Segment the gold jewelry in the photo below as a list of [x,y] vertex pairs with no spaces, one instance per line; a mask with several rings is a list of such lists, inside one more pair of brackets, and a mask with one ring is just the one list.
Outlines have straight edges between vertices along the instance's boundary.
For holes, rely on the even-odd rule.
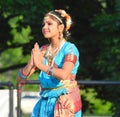
[[61,48],[65,42],[65,39],[63,39],[60,44],[60,47],[57,47],[52,53],[51,50],[51,45],[49,45],[44,55],[44,56],[47,60],[47,62],[49,66],[53,66],[55,58]]
[[45,55],[44,55],[48,62],[48,65],[51,66],[52,62],[53,59],[59,49],[57,46],[56,50],[55,48],[53,52],[51,49],[51,45],[50,44],[47,50],[46,49]]
[[59,32],[59,39],[63,39],[63,33],[61,32]]

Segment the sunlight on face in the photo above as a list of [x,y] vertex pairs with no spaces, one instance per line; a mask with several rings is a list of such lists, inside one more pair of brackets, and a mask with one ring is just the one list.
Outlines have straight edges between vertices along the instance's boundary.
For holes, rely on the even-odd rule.
[[44,18],[43,23],[42,32],[45,38],[52,38],[59,35],[59,27],[58,29],[59,25],[57,19],[56,21],[54,17],[54,20],[53,17],[49,15],[48,15]]

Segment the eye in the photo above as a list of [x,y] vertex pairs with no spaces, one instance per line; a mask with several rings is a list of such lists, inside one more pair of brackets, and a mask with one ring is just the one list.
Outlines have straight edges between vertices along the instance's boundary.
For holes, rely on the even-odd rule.
[[52,25],[52,23],[48,22],[48,25]]

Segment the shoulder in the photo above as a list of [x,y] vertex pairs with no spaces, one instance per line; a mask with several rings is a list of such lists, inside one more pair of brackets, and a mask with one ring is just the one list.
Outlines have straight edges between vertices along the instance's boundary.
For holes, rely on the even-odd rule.
[[76,48],[77,49],[76,45],[74,43],[70,42],[66,42],[66,44],[65,42],[66,48]]
[[65,54],[77,54],[78,56],[79,52],[79,51],[75,44],[70,42],[66,42],[65,44],[64,51],[65,49]]

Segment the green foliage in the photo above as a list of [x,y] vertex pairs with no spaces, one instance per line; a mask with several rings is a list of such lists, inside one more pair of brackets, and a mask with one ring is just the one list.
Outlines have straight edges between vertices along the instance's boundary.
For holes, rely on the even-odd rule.
[[[9,80],[15,83],[13,84],[16,85],[16,77],[18,70],[26,64],[30,57],[31,50],[35,42],[39,40],[42,37],[40,31],[41,33],[41,25],[44,14],[52,8],[51,2],[48,0],[37,0],[33,1],[25,0],[14,0],[16,1],[10,0],[6,0],[8,1],[1,0],[0,3],[0,24],[2,28],[0,30],[0,39],[1,37],[0,44],[0,62],[0,72],[1,70],[0,77],[1,77],[0,81],[5,81]],[[34,76],[35,78],[33,79],[37,79],[36,75]],[[43,43],[42,41],[41,45]],[[6,78],[7,76],[7,80]]]
[[108,14],[101,14],[103,15],[98,15],[92,22],[92,26],[98,30],[101,40],[100,42],[101,44],[102,45],[100,50],[101,50],[97,58],[97,62],[96,63],[97,69],[99,69],[99,70],[102,74],[105,73],[104,77],[106,78],[104,79],[111,79],[116,80],[114,79],[118,80],[120,79],[119,76],[120,75],[118,70],[120,62],[119,63],[120,59],[120,51],[119,47],[120,39],[119,33],[120,29],[120,14],[114,14],[108,15],[110,14],[106,15]]
[[120,14],[116,14],[118,13],[114,14],[102,14],[98,15],[94,18],[95,19],[91,21],[91,23],[92,21],[91,26],[94,27],[100,31],[100,32],[109,33],[116,31],[119,31],[120,29]]
[[102,101],[101,99],[97,97],[98,95],[98,94],[95,90],[94,88],[86,88],[88,89],[83,89],[81,90],[81,94],[84,98],[84,101],[85,99],[88,103],[89,101],[89,109],[86,110],[84,114],[87,115],[102,115],[100,116],[105,115],[112,115],[113,113],[111,110],[111,109],[113,106],[114,105],[110,102],[103,99]]
[[[106,80],[120,80],[120,71],[119,73],[120,65],[120,47],[119,49],[120,38],[119,34],[120,28],[120,15],[119,13],[115,13],[113,14],[101,14],[96,16],[91,22],[91,26],[98,30],[97,31],[97,32],[101,39],[99,43],[101,44],[99,55],[97,56],[96,67],[98,69],[100,76]],[[105,88],[103,94],[104,99],[110,100],[110,101],[114,103],[115,107],[115,113],[117,113],[113,116],[118,117],[120,113],[118,111],[120,108],[120,107],[116,105],[119,105],[120,103],[119,99],[114,100],[113,97],[115,98],[118,95],[120,95],[120,91],[119,91],[112,87],[108,87],[110,88]],[[105,95],[105,92],[109,92],[108,95]],[[112,92],[113,92],[114,89],[114,93],[109,93]]]
[[116,2],[115,7],[116,12],[120,13],[120,0],[115,0],[115,4]]
[[[52,9],[54,4],[54,8],[62,8],[70,12],[70,13],[73,18],[74,24],[72,28],[72,37],[74,37],[74,41],[80,52],[80,59],[81,65],[79,70],[77,79],[101,80],[120,80],[120,71],[119,73],[120,65],[120,48],[119,50],[120,36],[119,34],[120,30],[120,13],[119,15],[120,7],[120,0],[92,0],[94,1],[88,0],[50,0],[32,0],[34,1],[26,0],[0,0],[0,27],[1,25],[0,32],[0,81],[6,81],[11,80],[16,86],[16,75],[19,69],[24,66],[27,62],[30,56],[31,50],[33,46],[36,41],[42,46],[46,41],[42,36],[41,31],[41,25],[44,14],[48,11]],[[117,95],[120,95],[119,86],[115,87],[111,86],[92,89],[87,89],[84,85],[84,90],[81,91],[84,102],[83,103],[83,109],[88,110],[86,113],[101,114],[101,113],[106,114],[114,114],[115,117],[120,117],[120,101]],[[28,86],[23,89],[26,90],[34,90],[38,89],[38,86]],[[37,79],[39,71],[30,77],[30,79]],[[110,110],[113,105],[114,110]]]
[[[17,48],[15,49],[9,49],[5,51],[3,51],[5,52],[1,54],[0,60],[4,62],[1,63],[1,67],[4,68],[9,66],[13,64],[14,62],[14,64],[18,62],[18,59],[16,59],[16,55],[20,60],[21,57],[20,56],[22,55],[22,51],[21,48]],[[12,59],[11,60],[11,58],[12,58]]]
[[[31,29],[29,25],[25,27],[20,27],[20,26],[19,22],[24,19],[23,18],[22,16],[17,16],[12,18],[8,21],[8,23],[12,29],[11,28],[11,32],[10,32],[13,37],[13,43],[18,44],[16,43],[23,44],[31,42],[29,41],[33,39],[34,38],[30,35],[31,33]],[[19,27],[19,31],[18,29]]]

